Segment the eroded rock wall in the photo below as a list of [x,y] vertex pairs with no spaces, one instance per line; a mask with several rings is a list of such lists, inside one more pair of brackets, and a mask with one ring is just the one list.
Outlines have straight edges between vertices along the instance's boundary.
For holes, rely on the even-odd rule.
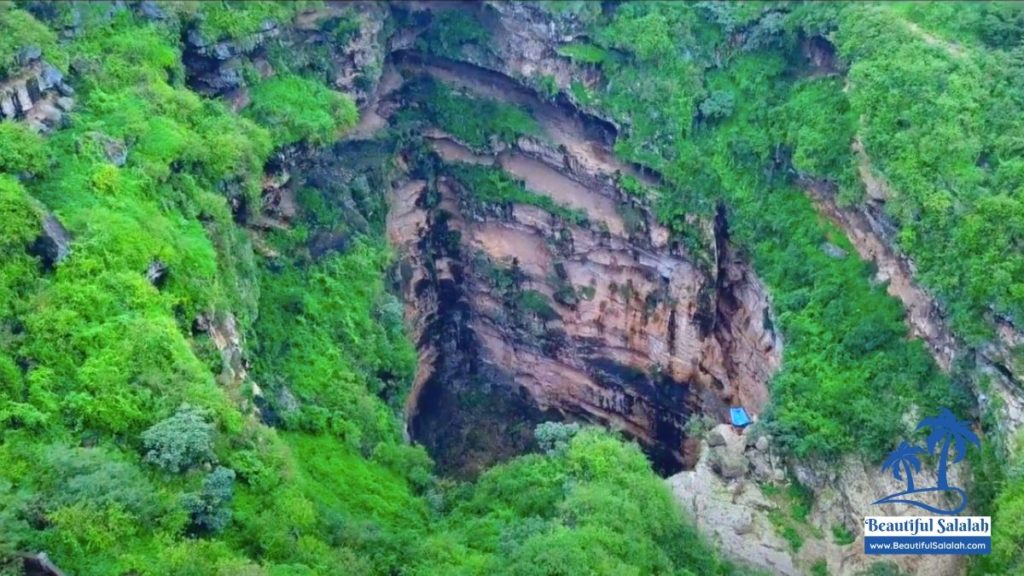
[[[728,244],[724,208],[715,222],[706,222],[709,260],[690,254],[657,223],[644,203],[630,200],[615,186],[615,174],[634,170],[618,162],[606,147],[611,139],[592,137],[601,130],[553,105],[531,100],[530,107],[545,133],[538,137],[525,137],[493,154],[470,150],[438,130],[428,135],[432,177],[401,182],[392,198],[389,233],[400,254],[407,313],[420,346],[421,366],[406,409],[410,435],[438,453],[451,453],[474,469],[529,445],[529,429],[542,419],[584,420],[622,430],[645,446],[659,469],[668,473],[693,464],[696,456],[685,427],[693,413],[726,421],[729,407],[742,406],[756,416],[767,401],[767,383],[779,364],[781,344],[772,328],[769,300],[762,284]],[[498,168],[559,205],[586,214],[586,222],[573,222],[531,204],[487,205],[474,200],[474,193],[448,172],[461,162]],[[479,95],[525,103],[530,95],[468,65],[405,58],[401,71],[408,76],[427,73]],[[486,463],[471,456],[491,446]]]

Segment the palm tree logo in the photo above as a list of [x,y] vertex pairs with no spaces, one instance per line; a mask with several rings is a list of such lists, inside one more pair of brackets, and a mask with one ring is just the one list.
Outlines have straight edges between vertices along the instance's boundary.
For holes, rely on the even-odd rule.
[[927,452],[919,446],[911,446],[904,440],[897,449],[892,452],[883,464],[883,471],[891,468],[893,477],[897,480],[902,481],[903,477],[901,473],[906,476],[907,488],[907,492],[914,492],[913,472],[919,472],[921,468],[921,462],[918,456]]
[[940,454],[937,474],[938,478],[937,487],[944,489],[948,488],[947,470],[950,446],[955,447],[956,453],[952,463],[958,463],[965,458],[968,443],[980,447],[980,440],[964,423],[956,418],[949,410],[944,408],[938,416],[924,419],[917,427],[917,431],[927,427],[931,429],[927,442],[929,452],[933,452],[940,442],[942,446]]
[[[967,424],[959,420],[949,410],[944,408],[939,415],[923,419],[917,426],[916,431],[929,428],[930,432],[927,438],[927,451],[919,446],[910,445],[904,440],[883,463],[882,471],[891,470],[894,478],[901,481],[906,477],[907,487],[905,491],[890,495],[878,500],[874,504],[895,503],[909,504],[939,514],[955,515],[967,506],[967,495],[961,488],[948,486],[948,465],[960,462],[965,458],[969,444],[980,446],[980,440],[969,428]],[[921,464],[919,455],[938,453],[937,486],[916,489],[913,479],[913,472],[920,472]],[[938,507],[921,500],[920,496],[935,493],[945,496],[955,504],[948,507]],[[950,460],[950,450],[954,450],[952,462]]]

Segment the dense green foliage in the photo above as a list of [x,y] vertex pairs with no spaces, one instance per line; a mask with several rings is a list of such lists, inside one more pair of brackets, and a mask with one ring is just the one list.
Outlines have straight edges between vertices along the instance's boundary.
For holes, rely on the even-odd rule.
[[[269,27],[278,26],[288,23],[293,17],[295,13],[305,8],[316,6],[319,2],[304,0],[289,2],[247,2],[235,0],[225,0],[204,5],[196,15],[199,22],[198,30],[205,40],[213,42],[227,38],[232,39],[242,38],[255,33],[264,31]],[[184,11],[190,11],[197,8],[196,3],[181,3],[174,7]]]
[[46,168],[45,152],[42,138],[32,132],[23,124],[8,121],[0,123],[0,171],[15,175],[26,174],[37,174]]
[[451,57],[462,56],[465,49],[472,48],[479,50],[486,50],[489,46],[490,39],[486,27],[477,19],[479,12],[475,10],[445,10],[430,16],[430,25],[416,41],[416,46],[421,49]]
[[568,44],[558,48],[558,54],[569,58],[575,62],[585,64],[600,64],[606,59],[606,52],[601,48],[592,44]]
[[[888,179],[892,193],[886,209],[900,227],[899,244],[916,260],[922,281],[943,296],[956,326],[965,337],[979,340],[990,334],[984,321],[991,311],[1021,324],[1024,320],[1024,254],[1019,247],[1024,233],[1024,161],[1016,135],[1021,132],[1022,93],[1019,39],[989,50],[978,47],[958,47],[908,25],[889,12],[865,8],[840,19],[836,37],[843,55],[851,60],[849,77],[855,88],[850,94],[850,107],[861,120],[860,135],[874,164]],[[872,42],[863,40],[866,29],[875,30]]]
[[[637,448],[596,429],[544,425],[536,434],[545,450],[495,467],[471,485],[436,479],[426,452],[403,442],[399,417],[417,357],[402,324],[402,308],[385,282],[393,263],[383,232],[388,162],[368,177],[354,167],[374,156],[360,151],[344,159],[350,170],[338,185],[300,190],[298,215],[287,229],[257,232],[242,225],[259,214],[265,165],[277,147],[332,144],[359,119],[352,99],[314,79],[313,66],[287,66],[287,48],[268,47],[276,74],[250,87],[251,102],[240,115],[188,89],[181,45],[192,29],[205,41],[240,40],[289,21],[312,3],[224,2],[159,2],[164,17],[147,20],[120,3],[34,6],[49,22],[0,1],[0,78],[17,70],[27,47],[69,75],[77,102],[67,124],[43,139],[18,123],[0,122],[0,574],[15,551],[42,550],[73,574],[733,574],[688,524]],[[724,211],[732,235],[770,288],[786,355],[762,423],[797,457],[829,458],[853,451],[876,457],[904,432],[900,414],[969,404],[963,391],[937,369],[919,341],[907,338],[902,309],[795,184],[817,181],[850,203],[863,200],[858,168],[874,170],[888,185],[887,209],[902,249],[916,261],[922,282],[940,296],[959,335],[976,344],[990,336],[992,315],[1024,322],[1024,162],[1021,158],[1023,9],[1013,4],[923,4],[869,5],[629,2],[603,12],[597,2],[543,2],[549,15],[591,25],[590,35],[558,48],[558,54],[605,79],[596,89],[573,82],[575,99],[603,111],[623,127],[615,152],[663,173],[666,185],[655,194],[626,177],[620,183],[633,197],[657,198],[656,213],[678,235],[690,230],[687,217]],[[398,141],[430,123],[479,151],[539,133],[527,110],[466,95],[431,80],[408,83],[410,106],[395,117]],[[976,467],[989,482],[979,503],[995,514],[993,557],[973,565],[982,574],[1022,569],[1022,472],[989,452]],[[484,205],[532,204],[580,225],[585,217],[493,169],[461,164],[446,169]],[[491,40],[477,9],[444,11],[426,25],[417,47],[445,55],[487,57]],[[212,332],[234,325],[252,357],[245,390],[224,369]],[[44,216],[54,215],[72,237],[70,255],[54,265],[34,255]],[[800,55],[802,41],[821,33],[838,47],[837,61],[816,70]],[[777,522],[795,549],[803,543],[804,495]],[[514,307],[543,318],[552,308],[547,296],[533,290],[515,290]],[[342,18],[326,34],[340,42],[351,40],[358,22]],[[547,75],[536,81],[551,98],[558,87]],[[158,283],[145,275],[154,264],[167,272]],[[851,535],[836,526],[833,539],[846,543]],[[870,161],[850,153],[856,139]],[[495,267],[497,283],[512,273]]]
[[15,9],[7,2],[1,2],[0,7],[0,76],[5,76],[18,68],[26,49],[34,48],[40,50],[44,56],[54,64],[63,67],[67,60],[63,52],[57,48],[57,34],[26,12]]
[[503,143],[514,143],[520,136],[537,135],[539,130],[533,117],[524,110],[508,104],[462,94],[445,85],[430,78],[423,78],[406,88],[408,97],[418,104],[416,108],[403,110],[399,117],[399,123],[414,126],[437,125],[465,144],[479,150],[490,149],[492,137]]
[[[994,316],[1020,324],[1024,285],[1019,134],[1022,106],[1020,80],[1024,9],[1012,3],[905,3],[890,4],[632,3],[591,22],[590,36],[604,52],[600,65],[606,81],[597,90],[572,89],[582,102],[604,109],[625,125],[615,149],[627,158],[661,170],[673,189],[661,197],[658,215],[671,224],[690,211],[709,213],[723,203],[734,239],[748,251],[759,274],[769,283],[785,344],[784,366],[774,381],[766,425],[797,456],[832,456],[855,448],[876,457],[902,432],[893,415],[943,405],[965,408],[971,403],[961,385],[940,374],[919,341],[907,341],[901,308],[868,280],[873,271],[858,261],[842,234],[822,219],[796,184],[834,189],[842,203],[865,201],[858,171],[873,173],[887,197],[885,204],[899,247],[915,261],[921,282],[940,298],[958,336],[974,346],[991,337]],[[990,453],[978,460],[984,500],[1005,523],[993,558],[974,564],[981,573],[1000,573],[1020,566],[1019,533],[1011,517],[1020,509],[1019,472],[999,470]],[[811,63],[802,52],[816,34],[838,47]],[[566,57],[583,64],[578,43],[561,48]],[[863,156],[852,151],[858,142],[866,152]],[[824,246],[840,247],[847,257]]]
[[655,574],[738,574],[737,568],[726,565],[709,552],[692,527],[683,521],[661,482],[650,473],[649,465],[635,445],[626,445],[595,429],[586,429],[574,435],[571,429],[543,455],[529,455],[488,471],[449,512],[442,523],[446,530],[425,543],[432,568],[418,573],[437,574],[569,575],[573,574],[628,575]]
[[332,91],[322,84],[297,76],[274,76],[252,88],[252,102],[245,113],[261,124],[269,127],[275,146],[291,144],[304,140],[314,144],[324,144],[336,140],[342,132],[354,126],[358,120],[358,113],[352,99],[346,95]]
[[[255,231],[242,225],[259,217],[264,168],[275,148],[295,144],[328,145],[357,120],[352,99],[277,63],[277,74],[249,88],[252,101],[240,115],[187,89],[180,42],[194,26],[206,40],[243,38],[294,15],[295,5],[219,2],[160,4],[165,17],[147,21],[128,8],[105,5],[55,5],[44,11],[54,26],[77,26],[64,41],[28,13],[2,5],[0,26],[17,30],[0,41],[1,62],[14,66],[22,42],[36,43],[46,59],[63,67],[72,53],[76,107],[67,124],[43,139],[18,123],[0,125],[0,412],[0,572],[9,573],[14,551],[43,551],[71,574],[205,575],[579,573],[609,574],[730,573],[684,519],[638,449],[598,430],[573,428],[550,446],[550,454],[531,456],[491,471],[478,485],[458,485],[434,478],[427,453],[402,441],[399,415],[417,358],[402,324],[402,305],[386,290],[385,277],[393,262],[382,233],[390,151],[356,151],[343,159],[345,177],[298,191],[299,214],[289,228]],[[457,135],[481,146],[535,132],[532,119],[522,110],[443,92],[441,116],[479,121]],[[483,201],[540,203],[575,220],[583,217],[524,189],[520,183],[475,174]],[[63,261],[46,264],[31,249],[51,213],[71,235],[70,251]],[[215,347],[236,336],[245,343],[252,365],[229,367]],[[153,267],[165,271],[158,281],[146,275]],[[249,368],[250,378],[238,380],[237,369]]]
[[362,447],[370,452],[381,441],[394,439],[398,436],[397,405],[388,406],[381,398],[401,399],[404,385],[410,380],[415,367],[415,352],[403,333],[401,304],[383,290],[382,269],[388,262],[388,253],[378,245],[359,244],[342,256],[330,256],[305,268],[290,266],[274,271],[267,270],[262,277],[261,316],[255,328],[259,336],[258,369],[265,377],[265,384],[288,383],[302,406],[295,411],[281,414],[287,427],[314,432],[329,431],[356,449]]

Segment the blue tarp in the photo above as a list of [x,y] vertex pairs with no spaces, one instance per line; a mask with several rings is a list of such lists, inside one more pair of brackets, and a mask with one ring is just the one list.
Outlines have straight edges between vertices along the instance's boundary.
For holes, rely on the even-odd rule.
[[744,408],[740,407],[738,408],[730,408],[731,421],[734,426],[743,427],[749,425],[751,422]]

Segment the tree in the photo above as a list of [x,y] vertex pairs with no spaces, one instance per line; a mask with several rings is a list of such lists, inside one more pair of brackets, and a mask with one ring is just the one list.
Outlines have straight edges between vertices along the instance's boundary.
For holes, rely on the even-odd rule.
[[901,469],[906,476],[907,488],[907,492],[914,492],[914,486],[912,473],[921,471],[921,463],[918,455],[926,453],[924,449],[918,446],[911,446],[904,440],[889,456],[883,464],[882,470],[884,471],[891,468],[893,476],[896,480],[902,481]]
[[582,429],[579,423],[573,423],[544,422],[537,425],[535,429],[534,436],[542,450],[550,454],[554,452],[561,452],[565,450],[574,436]]
[[213,451],[213,425],[205,421],[206,412],[184,403],[172,416],[152,426],[141,435],[146,451],[144,460],[170,472],[177,473],[187,470],[199,464],[217,461]]
[[182,505],[189,512],[191,530],[198,533],[210,533],[222,531],[230,522],[232,516],[230,506],[233,496],[233,485],[236,476],[234,470],[219,466],[203,479],[200,492],[185,494],[182,498]]
[[944,408],[938,416],[926,418],[918,425],[917,430],[928,427],[932,430],[927,439],[928,448],[929,452],[934,452],[936,446],[942,442],[938,470],[938,488],[943,489],[948,488],[947,469],[950,446],[955,446],[956,453],[953,463],[961,462],[965,457],[968,443],[980,446],[980,440],[967,426],[948,410]]

